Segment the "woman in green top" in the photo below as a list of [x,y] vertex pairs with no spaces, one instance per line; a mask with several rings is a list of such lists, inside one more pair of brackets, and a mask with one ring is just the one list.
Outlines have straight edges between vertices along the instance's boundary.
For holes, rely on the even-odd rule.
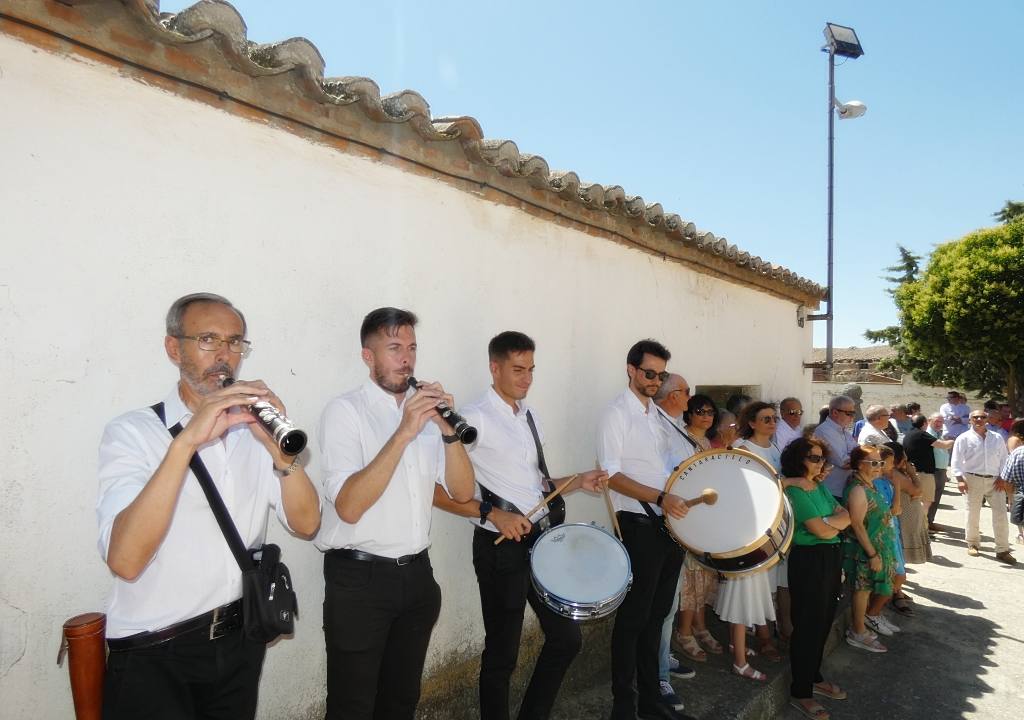
[[842,555],[840,532],[851,524],[849,515],[836,501],[827,488],[820,484],[832,468],[824,463],[829,450],[820,439],[799,437],[786,446],[781,455],[781,465],[786,495],[793,509],[794,536],[788,560],[788,579],[792,611],[793,631],[791,639],[791,705],[807,717],[816,720],[827,720],[829,714],[814,698],[814,693],[835,699],[844,699],[847,695],[838,685],[824,680],[820,669],[824,648],[836,611],[841,585]]
[[844,492],[844,501],[851,517],[850,535],[845,557],[847,578],[853,583],[852,628],[847,631],[846,641],[852,646],[874,652],[888,651],[865,626],[865,614],[877,619],[892,593],[896,559],[894,550],[895,536],[889,504],[874,484],[884,465],[877,446],[861,445],[851,450],[850,463],[853,470]]

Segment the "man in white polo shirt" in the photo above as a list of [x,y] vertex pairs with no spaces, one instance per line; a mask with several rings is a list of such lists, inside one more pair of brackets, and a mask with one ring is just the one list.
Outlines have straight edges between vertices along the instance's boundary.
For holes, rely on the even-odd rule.
[[[507,720],[510,716],[509,683],[518,659],[525,606],[528,601],[538,619],[545,639],[518,712],[519,720],[543,720],[549,717],[565,673],[582,645],[579,624],[552,611],[539,599],[530,579],[530,550],[541,533],[564,520],[564,505],[559,497],[527,519],[523,514],[538,505],[551,488],[562,484],[568,478],[550,479],[544,455],[542,429],[535,410],[524,403],[533,380],[535,343],[522,332],[506,331],[494,337],[487,346],[492,385],[480,400],[461,409],[466,419],[479,431],[477,440],[468,449],[479,486],[475,500],[456,504],[439,488],[435,489],[435,506],[474,520],[473,561],[479,589],[486,636],[479,676],[480,719],[485,720]],[[577,490],[600,491],[607,474],[600,470],[583,471],[562,493]],[[500,535],[507,539],[495,546]]]
[[993,531],[996,549],[996,559],[1011,565],[1016,562],[1009,549],[1007,493],[1012,488],[999,476],[1008,453],[1006,444],[1000,436],[987,430],[988,415],[982,410],[970,411],[969,420],[972,429],[959,435],[954,443],[951,457],[950,470],[961,493],[967,495],[967,512],[965,534],[968,555],[975,556],[979,555],[980,537],[979,525],[982,500],[987,499],[992,511]]
[[607,472],[623,540],[632,563],[633,583],[617,613],[611,641],[612,687],[613,699],[612,720],[662,718],[673,720],[687,717],[663,700],[659,680],[659,647],[663,622],[672,607],[674,593],[683,560],[683,551],[665,531],[663,513],[682,519],[689,511],[681,497],[663,492],[667,479],[666,462],[670,447],[668,429],[652,399],[669,375],[665,368],[672,354],[655,340],[641,340],[629,350],[626,360],[627,387],[604,411],[598,425],[598,457],[600,466]]

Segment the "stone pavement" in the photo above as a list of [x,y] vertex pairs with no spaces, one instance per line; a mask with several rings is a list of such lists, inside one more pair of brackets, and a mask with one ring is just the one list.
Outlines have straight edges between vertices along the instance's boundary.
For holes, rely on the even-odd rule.
[[[825,676],[842,684],[851,697],[844,701],[821,700],[835,720],[951,720],[973,718],[999,720],[1019,717],[1024,706],[1024,604],[1020,592],[1024,563],[1011,568],[995,561],[991,537],[991,515],[987,507],[982,513],[982,556],[968,558],[963,537],[963,500],[950,483],[936,519],[949,529],[936,535],[933,541],[934,561],[909,568],[906,590],[915,600],[915,617],[890,616],[905,631],[893,638],[883,638],[890,652],[875,655],[850,647],[840,639],[847,618],[837,620],[825,665]],[[769,674],[771,680],[763,685],[731,675],[726,656],[710,656],[708,662],[695,664],[699,674],[692,680],[673,680],[674,687],[687,704],[686,712],[704,720],[783,718],[793,720],[804,717],[788,705],[788,662],[773,664],[757,658],[752,663]],[[606,718],[611,707],[607,668],[592,668],[586,683],[579,678],[558,700],[553,719]],[[716,637],[724,641],[726,634],[723,624],[709,624]],[[1024,545],[1011,548],[1024,560]],[[1011,525],[1011,543],[1017,532]]]

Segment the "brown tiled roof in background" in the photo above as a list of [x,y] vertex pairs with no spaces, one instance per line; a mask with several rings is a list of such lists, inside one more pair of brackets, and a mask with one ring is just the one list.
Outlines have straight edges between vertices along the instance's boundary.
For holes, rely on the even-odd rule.
[[[876,345],[876,346],[842,348],[833,348],[833,362],[876,362],[896,356],[896,351],[888,345]],[[825,348],[814,348],[812,357],[815,362],[821,362],[825,360],[826,352]]]
[[270,122],[315,141],[411,169],[492,200],[521,207],[524,211],[678,261],[699,270],[815,307],[825,290],[813,281],[747,252],[684,219],[619,187],[586,182],[570,171],[551,170],[543,157],[520,152],[514,141],[486,139],[478,122],[470,116],[432,118],[427,100],[410,90],[382,96],[372,79],[357,77],[324,78],[324,60],[315,45],[302,37],[262,45],[248,40],[245,22],[233,6],[220,0],[204,0],[176,14],[160,13],[158,0],[0,0],[0,31],[59,52],[84,55],[115,65],[126,75],[259,121]]

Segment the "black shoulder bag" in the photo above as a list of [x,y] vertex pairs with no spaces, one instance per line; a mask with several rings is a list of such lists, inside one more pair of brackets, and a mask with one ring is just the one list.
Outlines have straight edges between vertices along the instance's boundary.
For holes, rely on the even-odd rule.
[[[268,643],[283,634],[291,634],[294,630],[294,619],[298,613],[297,601],[288,568],[280,561],[280,547],[269,542],[254,550],[246,548],[234,523],[198,452],[190,458],[190,467],[205,495],[221,530],[242,573],[243,592],[242,613],[245,633],[252,640]],[[166,424],[163,402],[151,407],[165,425]],[[183,428],[179,422],[168,431],[175,438]]]

